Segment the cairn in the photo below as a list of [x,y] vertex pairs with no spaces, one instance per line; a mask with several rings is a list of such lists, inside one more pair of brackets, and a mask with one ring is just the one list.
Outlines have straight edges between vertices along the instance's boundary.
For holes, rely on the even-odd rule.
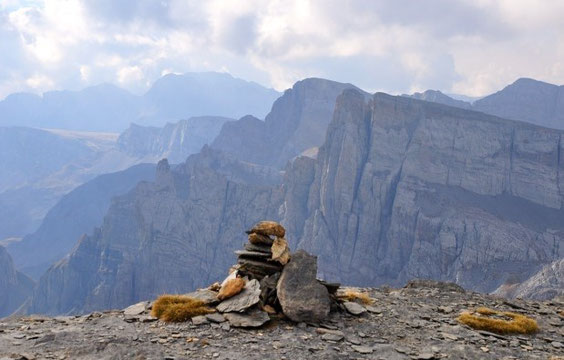
[[[185,314],[190,314],[198,312],[216,311],[220,313],[204,315],[209,321],[227,320],[233,327],[258,327],[270,320],[270,316],[281,316],[297,322],[321,323],[338,302],[336,292],[340,284],[331,284],[317,279],[317,258],[302,250],[291,254],[285,235],[286,231],[282,225],[272,221],[261,221],[247,231],[248,242],[244,244],[244,250],[234,251],[238,257],[237,264],[232,267],[228,276],[221,284],[216,283],[205,289],[201,289],[186,296],[200,300],[206,306],[211,306],[215,308],[206,308],[202,310],[186,309]],[[197,322],[201,321],[197,315],[192,321]]]
[[247,232],[248,236],[248,242],[244,246],[244,250],[234,251],[238,258],[238,272],[243,276],[247,276],[251,279],[261,280],[267,276],[273,275],[282,271],[283,267],[290,259],[290,251],[285,237],[285,230],[280,224],[270,221],[262,221],[257,224]]

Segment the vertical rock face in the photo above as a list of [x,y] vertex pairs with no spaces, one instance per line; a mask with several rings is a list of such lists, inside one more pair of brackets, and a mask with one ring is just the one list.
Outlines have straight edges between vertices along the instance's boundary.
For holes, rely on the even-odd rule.
[[16,270],[9,254],[4,248],[0,246],[0,318],[11,314],[21,306],[24,302],[33,292],[34,282],[24,275]]
[[233,155],[242,160],[281,168],[285,166],[287,161],[308,149],[322,144],[325,138],[325,132],[332,115],[336,98],[343,90],[357,88],[350,84],[344,84],[327,80],[313,78],[300,81],[276,100],[264,122],[246,117],[236,122],[225,126],[211,146]]
[[165,157],[169,159],[172,163],[178,163],[182,162],[190,155],[199,152],[202,147],[206,144],[210,144],[219,133],[222,127],[226,122],[235,120],[230,118],[220,117],[202,116],[204,117],[194,117],[187,120],[182,120],[176,123],[168,123],[163,127],[153,127],[141,126],[133,124],[119,136],[117,143],[119,149],[132,156],[141,159],[153,160]]
[[[319,256],[321,274],[326,278],[354,284],[403,284],[406,280],[416,277],[451,280],[474,290],[492,291],[509,277],[517,277],[524,280],[542,265],[561,257],[564,243],[563,198],[560,182],[563,174],[561,132],[501,119],[483,114],[405,98],[376,94],[371,101],[365,102],[363,94],[346,90],[338,99],[333,120],[329,127],[326,142],[320,149],[307,201],[307,215],[299,246]],[[286,203],[303,211],[305,203],[298,207],[296,198],[286,194]],[[305,183],[309,182],[311,175],[304,171]],[[289,223],[297,223],[291,217]]]
[[142,182],[127,195],[115,198],[101,228],[89,236],[84,237],[70,255],[48,271],[42,278],[28,310],[30,312],[53,313],[72,313],[111,308],[121,308],[138,301],[150,299],[167,292],[178,293],[187,292],[222,278],[228,268],[235,260],[233,253],[245,240],[244,236],[236,237],[241,231],[261,219],[276,217],[277,209],[269,204],[280,204],[279,192],[274,185],[281,180],[277,171],[254,165],[241,163],[209,148],[204,148],[200,154],[190,157],[186,163],[173,170],[164,161],[159,163],[155,183]]

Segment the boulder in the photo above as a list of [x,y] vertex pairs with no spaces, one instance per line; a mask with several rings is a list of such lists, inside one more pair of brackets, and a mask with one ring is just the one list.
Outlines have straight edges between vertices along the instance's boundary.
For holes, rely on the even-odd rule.
[[296,322],[320,322],[326,318],[330,311],[331,302],[327,288],[321,284],[316,280],[317,270],[317,258],[302,250],[300,250],[293,254],[290,261],[284,268],[277,286],[277,295],[283,311],[286,316]]

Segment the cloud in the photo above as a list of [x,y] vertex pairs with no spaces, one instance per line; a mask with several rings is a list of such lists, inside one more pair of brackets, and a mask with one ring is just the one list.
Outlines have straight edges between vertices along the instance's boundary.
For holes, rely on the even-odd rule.
[[476,96],[493,92],[523,75],[554,83],[564,84],[564,23],[560,20],[564,14],[564,2],[557,0],[431,0],[421,1],[399,0],[268,0],[231,1],[215,0],[200,1],[190,0],[2,0],[0,7],[0,98],[11,92],[25,90],[37,92],[60,88],[74,89],[110,81],[140,94],[163,73],[197,71],[222,71],[227,69],[234,75],[283,90],[304,77],[319,76],[352,83],[371,91],[381,90],[396,93],[424,90],[430,88]]

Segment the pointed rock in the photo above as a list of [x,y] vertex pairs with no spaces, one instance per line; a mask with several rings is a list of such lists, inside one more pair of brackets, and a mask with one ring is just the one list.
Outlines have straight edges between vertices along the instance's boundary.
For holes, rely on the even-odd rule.
[[328,292],[326,287],[321,284],[316,280],[317,270],[317,258],[300,249],[292,255],[292,259],[284,268],[277,286],[277,295],[285,315],[295,322],[321,322],[329,314],[331,303]]

